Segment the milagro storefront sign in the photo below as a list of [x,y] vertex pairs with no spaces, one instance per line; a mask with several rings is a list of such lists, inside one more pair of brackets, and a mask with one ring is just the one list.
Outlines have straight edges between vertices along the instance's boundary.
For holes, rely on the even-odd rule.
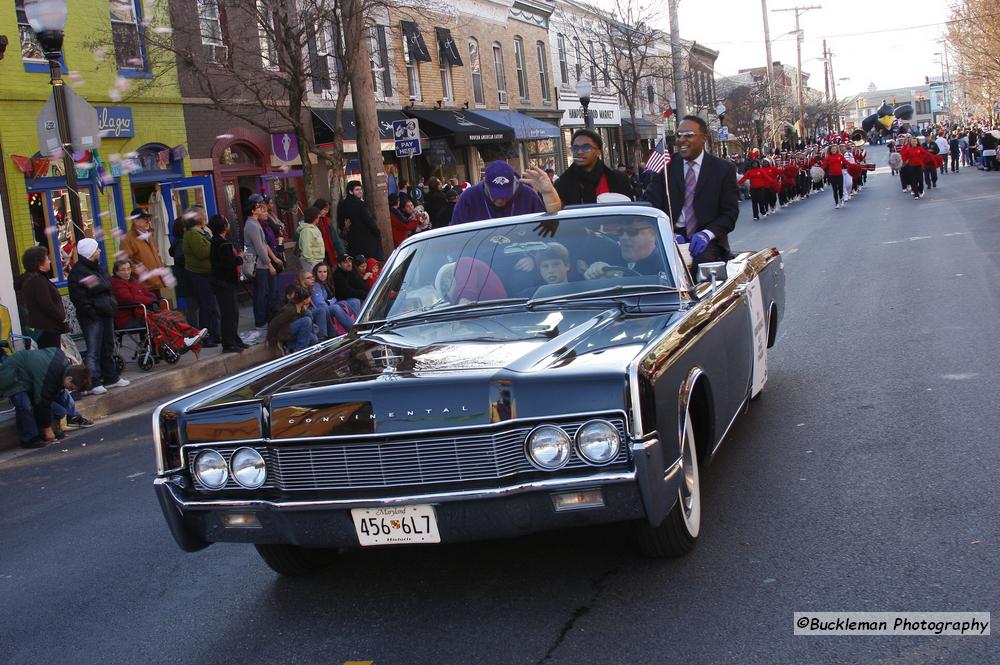
[[[616,127],[621,125],[621,111],[617,102],[592,100],[588,107],[588,112],[594,121],[594,125],[598,127]],[[582,106],[578,99],[561,99],[559,101],[559,108],[564,111],[560,124],[564,127],[581,127],[585,126]]]
[[126,107],[95,106],[98,117],[98,128],[103,138],[131,138],[135,136],[135,129],[132,108]]

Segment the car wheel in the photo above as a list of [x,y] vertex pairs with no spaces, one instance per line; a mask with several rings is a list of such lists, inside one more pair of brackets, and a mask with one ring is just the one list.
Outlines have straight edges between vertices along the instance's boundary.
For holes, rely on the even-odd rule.
[[319,572],[331,566],[338,551],[331,549],[321,549],[282,544],[258,544],[254,546],[266,564],[274,571],[285,576],[303,576]]
[[640,551],[647,556],[657,558],[669,558],[681,556],[691,551],[695,545],[700,531],[701,509],[700,482],[697,453],[691,416],[689,409],[685,414],[685,422],[682,438],[682,475],[677,500],[672,510],[658,527],[652,527],[646,519],[636,521],[636,537]]

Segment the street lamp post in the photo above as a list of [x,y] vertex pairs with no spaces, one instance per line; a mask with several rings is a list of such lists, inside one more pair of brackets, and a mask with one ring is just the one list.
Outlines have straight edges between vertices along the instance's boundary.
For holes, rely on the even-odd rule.
[[76,175],[64,82],[61,75],[61,54],[68,11],[66,0],[26,0],[24,7],[27,19],[41,46],[50,67],[50,83],[52,87],[58,131],[69,201],[75,241],[79,241],[84,235],[83,222]]
[[594,123],[592,118],[589,113],[589,106],[593,89],[591,82],[586,78],[582,78],[578,80],[575,88],[581,104],[583,115],[585,129],[594,130]]

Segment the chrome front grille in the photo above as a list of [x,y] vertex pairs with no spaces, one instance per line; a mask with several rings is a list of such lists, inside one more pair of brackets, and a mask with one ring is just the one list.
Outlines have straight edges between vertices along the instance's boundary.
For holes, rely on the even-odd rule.
[[[538,471],[529,462],[524,451],[526,437],[536,424],[474,434],[457,433],[453,436],[389,437],[356,441],[334,441],[316,445],[271,447],[264,455],[268,465],[267,487],[290,491],[369,489],[496,480]],[[621,417],[605,418],[616,427],[624,444],[612,465],[629,461],[625,428]],[[589,417],[571,422],[558,423],[572,438]],[[574,451],[564,469],[579,469],[589,467]],[[228,459],[232,452],[215,447]],[[239,489],[231,480],[226,489]],[[196,451],[189,453],[190,461]]]

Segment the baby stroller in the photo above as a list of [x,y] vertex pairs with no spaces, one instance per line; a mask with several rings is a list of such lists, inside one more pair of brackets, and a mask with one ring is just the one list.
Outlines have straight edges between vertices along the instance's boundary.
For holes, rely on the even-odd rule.
[[[165,344],[154,349],[153,336],[148,326],[147,307],[142,304],[131,304],[118,307],[120,310],[142,310],[142,316],[134,321],[135,325],[123,328],[115,328],[115,347],[113,356],[117,372],[123,371],[126,363],[125,356],[131,353],[131,359],[136,361],[140,369],[144,371],[150,371],[154,365],[162,360],[169,364],[173,364],[179,361],[181,355]],[[169,308],[169,302],[165,299],[160,300]]]

